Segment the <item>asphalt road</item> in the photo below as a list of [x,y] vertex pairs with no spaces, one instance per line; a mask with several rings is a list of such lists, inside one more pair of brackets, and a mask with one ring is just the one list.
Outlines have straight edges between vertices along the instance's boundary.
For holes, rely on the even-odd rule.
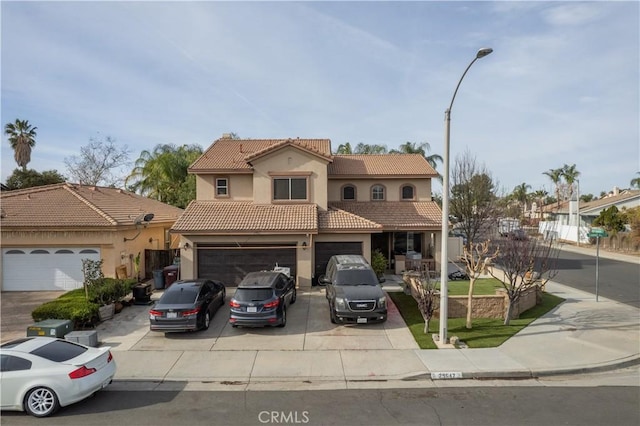
[[[603,297],[640,308],[640,265],[632,263],[608,259],[600,257],[598,261],[598,296]],[[558,273],[553,281],[594,294],[596,294],[596,257],[567,251],[560,251],[557,264]]]
[[488,386],[461,388],[376,389],[305,391],[238,391],[218,392],[196,391],[155,391],[149,392],[103,391],[86,401],[63,409],[52,418],[36,419],[21,413],[2,413],[2,425],[151,425],[155,426],[204,425],[263,425],[267,424],[354,425],[501,425],[518,426],[522,425],[637,426],[640,422],[638,407],[640,400],[639,388],[630,386],[578,387],[513,386],[503,387]]

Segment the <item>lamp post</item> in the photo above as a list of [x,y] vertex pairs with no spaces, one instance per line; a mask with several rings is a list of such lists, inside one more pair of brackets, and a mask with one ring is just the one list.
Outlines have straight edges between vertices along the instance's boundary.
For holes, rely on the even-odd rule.
[[440,288],[440,309],[439,332],[439,342],[443,344],[448,342],[447,333],[448,303],[448,290],[447,286],[448,280],[448,242],[449,220],[449,166],[450,136],[450,129],[451,109],[460,85],[466,74],[475,61],[492,53],[493,49],[489,48],[481,48],[477,53],[475,57],[469,64],[459,80],[453,95],[449,106],[445,112],[445,147],[443,161],[444,165],[443,180],[442,213],[441,267]]

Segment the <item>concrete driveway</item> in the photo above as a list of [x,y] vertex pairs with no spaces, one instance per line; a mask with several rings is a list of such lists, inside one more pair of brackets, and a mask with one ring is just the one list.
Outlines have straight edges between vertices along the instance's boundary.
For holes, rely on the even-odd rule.
[[[328,306],[322,287],[315,287],[298,291],[297,302],[289,307],[287,327],[249,328],[233,328],[228,324],[229,308],[227,303],[216,313],[208,330],[188,333],[162,333],[149,331],[148,311],[153,304],[127,306],[111,320],[100,323],[97,327],[99,341],[104,345],[109,345],[116,351],[152,351],[156,350],[203,351],[229,351],[280,350],[303,351],[361,349],[370,350],[399,349],[418,349],[417,345],[396,308],[390,300],[388,320],[381,324],[353,325],[335,325],[330,322]],[[40,304],[57,297],[63,292],[4,292],[2,296],[2,341],[25,336],[27,327],[34,323],[29,313]],[[162,291],[155,290],[152,295],[152,303],[161,296]],[[235,292],[235,288],[227,288],[227,302]]]

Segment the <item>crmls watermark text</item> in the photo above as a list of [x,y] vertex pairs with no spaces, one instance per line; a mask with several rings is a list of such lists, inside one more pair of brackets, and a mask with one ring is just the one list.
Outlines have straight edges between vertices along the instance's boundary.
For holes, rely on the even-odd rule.
[[309,423],[309,411],[300,411],[302,412],[294,411],[285,412],[283,411],[261,411],[258,415],[258,419],[261,423],[265,424],[269,423],[276,424],[304,424]]

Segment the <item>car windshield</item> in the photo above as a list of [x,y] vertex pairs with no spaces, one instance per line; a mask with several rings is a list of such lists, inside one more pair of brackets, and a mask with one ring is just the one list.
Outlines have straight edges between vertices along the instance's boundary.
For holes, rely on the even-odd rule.
[[197,297],[198,293],[198,288],[194,286],[188,287],[181,287],[175,289],[177,290],[169,291],[165,292],[158,302],[160,304],[187,304],[194,303]]
[[270,299],[273,295],[273,288],[238,288],[235,293],[234,298],[237,301],[247,302],[256,301],[261,301]]
[[345,270],[339,271],[336,275],[336,280],[335,285],[378,285],[378,280],[375,274],[372,270],[368,269],[355,269],[353,270]]
[[64,340],[55,340],[30,352],[33,354],[56,362],[63,362],[76,357],[87,351],[86,348]]

